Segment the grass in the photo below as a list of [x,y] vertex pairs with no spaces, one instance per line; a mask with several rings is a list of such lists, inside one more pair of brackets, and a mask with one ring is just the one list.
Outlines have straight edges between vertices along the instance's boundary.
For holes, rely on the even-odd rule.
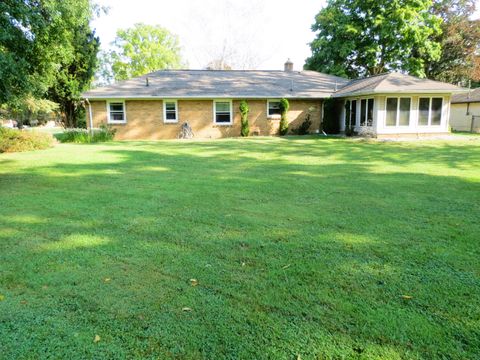
[[[461,139],[453,141],[377,142],[293,137],[209,141],[119,142],[96,145],[63,144],[45,151],[0,155],[0,357],[7,359],[69,358],[288,359],[469,359],[480,358],[480,141]],[[198,285],[192,286],[189,279],[197,279]]]

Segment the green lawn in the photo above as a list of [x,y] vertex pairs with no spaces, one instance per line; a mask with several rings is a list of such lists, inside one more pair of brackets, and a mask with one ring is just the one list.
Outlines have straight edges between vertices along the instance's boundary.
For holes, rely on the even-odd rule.
[[[0,359],[102,359],[106,358],[249,359],[471,359],[480,357],[480,138],[456,141],[377,142],[313,138],[259,138],[210,141],[120,142],[97,145],[60,145],[45,151],[0,155]],[[198,279],[198,286],[192,286],[189,279]]]

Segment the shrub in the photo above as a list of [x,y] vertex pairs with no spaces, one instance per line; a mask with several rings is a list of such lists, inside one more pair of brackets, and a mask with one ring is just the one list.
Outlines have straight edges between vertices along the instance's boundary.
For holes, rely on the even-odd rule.
[[4,128],[0,127],[0,153],[7,152],[19,152],[46,149],[53,146],[54,140],[50,134],[31,131],[23,131],[15,129]]
[[288,132],[288,125],[287,114],[289,107],[289,103],[287,99],[283,98],[280,102],[281,118],[280,122],[279,131],[280,135],[283,136],[287,134]]
[[311,119],[310,121],[311,115],[310,111],[305,117],[304,121],[302,123],[298,128],[293,130],[293,133],[297,135],[305,135],[309,134],[309,130],[312,124],[312,123]]
[[241,136],[246,137],[248,137],[250,132],[249,125],[248,117],[249,109],[248,103],[244,100],[240,103],[239,109],[241,114]]
[[91,131],[84,129],[78,128],[66,129],[63,133],[55,135],[58,140],[63,143],[87,143],[104,142],[113,140],[115,133],[115,129],[110,128],[106,126],[102,125],[99,129],[94,129]]

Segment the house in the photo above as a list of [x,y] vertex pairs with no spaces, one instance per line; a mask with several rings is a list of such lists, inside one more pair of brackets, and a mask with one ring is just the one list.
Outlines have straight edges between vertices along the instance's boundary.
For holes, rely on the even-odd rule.
[[480,88],[467,92],[453,95],[451,101],[450,124],[452,130],[459,131],[480,132]]
[[287,116],[290,130],[299,127],[308,115],[311,123],[310,132],[321,132],[324,113],[324,102],[331,98],[339,104],[337,117],[342,131],[352,127],[359,132],[370,132],[377,136],[433,134],[447,133],[451,94],[463,90],[453,85],[419,78],[397,73],[385,74],[357,80],[350,80],[313,71],[294,71],[292,62],[286,61],[284,71],[190,70],[169,70],[159,71],[104,87],[92,90],[83,94],[87,107],[87,126],[94,129],[102,124],[111,124],[117,131],[117,139],[173,139],[177,137],[182,123],[188,122],[197,138],[214,138],[240,136],[240,119],[239,104],[243,99],[249,103],[249,122],[252,135],[273,135],[278,133],[280,117],[280,99],[288,98],[290,106]]

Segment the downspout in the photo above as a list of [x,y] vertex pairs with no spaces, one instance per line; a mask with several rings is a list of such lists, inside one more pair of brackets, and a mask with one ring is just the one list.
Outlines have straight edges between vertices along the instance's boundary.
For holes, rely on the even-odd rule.
[[87,105],[88,103],[89,113],[89,123],[90,133],[93,134],[93,121],[91,105],[87,97],[86,100]]

